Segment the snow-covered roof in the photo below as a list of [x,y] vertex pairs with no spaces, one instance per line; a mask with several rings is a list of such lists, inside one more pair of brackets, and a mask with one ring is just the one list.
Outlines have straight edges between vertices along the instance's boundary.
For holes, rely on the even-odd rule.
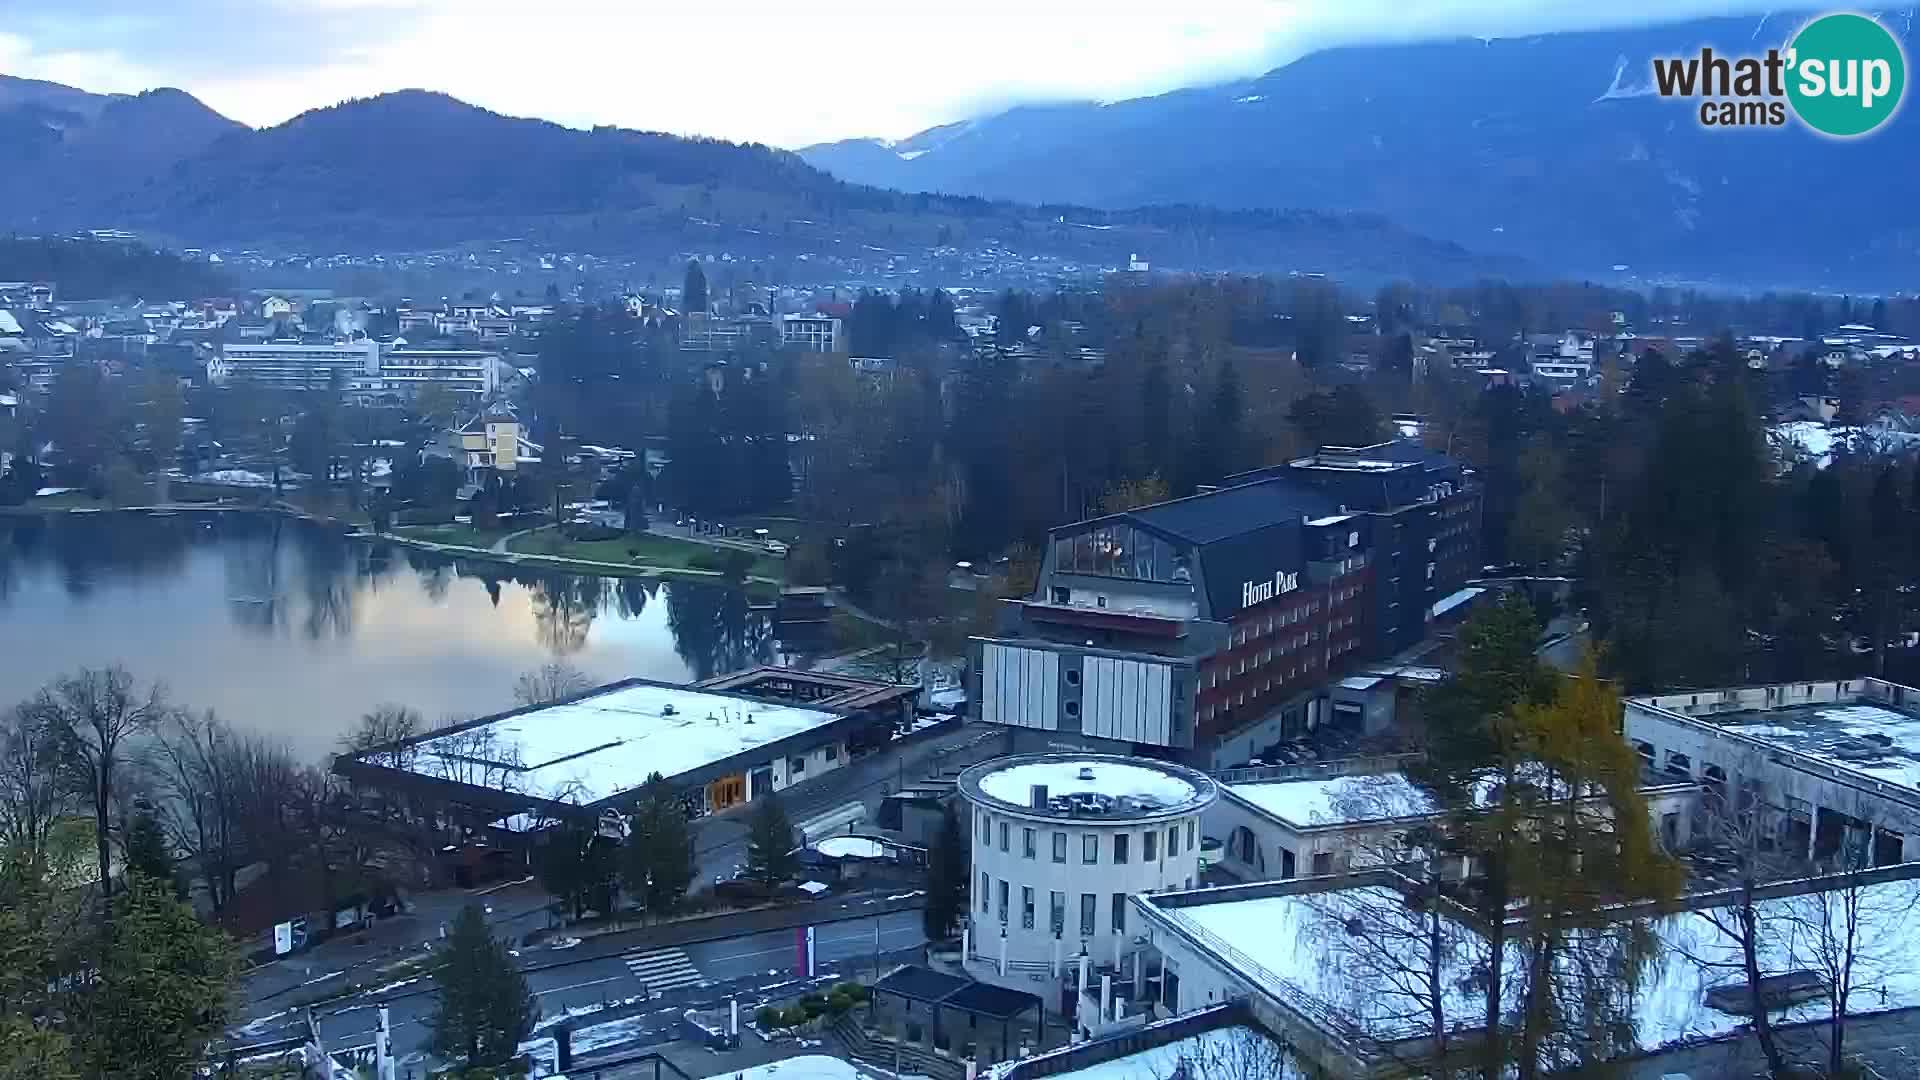
[[1340,825],[1430,814],[1437,809],[1429,795],[1397,771],[1391,773],[1229,784],[1225,790],[1264,812],[1297,827]]
[[1080,804],[1082,812],[1157,814],[1200,807],[1211,801],[1215,793],[1213,783],[1202,774],[1183,767],[1149,761],[1097,755],[1050,754],[1004,758],[969,769],[961,778],[963,790],[971,786],[984,797],[1018,808],[1047,814],[1050,810],[1031,806],[1032,788],[1045,786],[1050,804],[1068,800]]
[[869,1076],[850,1063],[842,1059],[818,1054],[806,1054],[740,1070],[729,1070],[711,1077],[706,1080],[869,1080]]
[[[1399,914],[1413,911],[1391,886],[1369,885],[1237,898],[1246,888],[1219,890],[1230,897],[1219,903],[1163,905],[1141,898],[1159,917],[1222,957],[1238,977],[1279,997],[1335,1032],[1392,1040],[1423,1035],[1423,1008],[1408,995],[1406,973],[1426,971],[1421,934],[1397,932]],[[1729,1034],[1747,1025],[1745,1017],[1707,1003],[1710,990],[1745,987],[1739,941],[1721,927],[1735,925],[1728,909],[1710,907],[1653,917],[1645,924],[1657,940],[1628,1012],[1634,1043],[1643,1052],[1685,1040]],[[1851,1012],[1857,1015],[1920,1005],[1920,966],[1909,962],[1920,943],[1920,880],[1908,879],[1858,885],[1858,928]],[[1771,977],[1821,969],[1820,952],[1835,945],[1814,929],[1826,915],[1837,926],[1848,894],[1834,889],[1758,901],[1761,974]],[[1462,1031],[1478,1028],[1485,1004],[1474,975],[1484,943],[1467,923],[1447,918],[1439,973],[1447,1022]],[[1775,1009],[1775,1016],[1787,1022],[1818,1019],[1829,1007],[1822,999]],[[1521,945],[1510,942],[1509,970],[1522,963]]]
[[879,841],[864,837],[844,836],[825,837],[813,846],[821,855],[833,858],[879,858],[884,856],[884,848]]
[[631,679],[566,702],[514,712],[418,742],[406,769],[422,775],[457,779],[558,801],[592,803],[640,786],[653,771],[671,778],[841,720],[841,714]]
[[1052,1074],[1055,1080],[1160,1080],[1177,1075],[1180,1064],[1186,1060],[1192,1077],[1208,1076],[1208,1064],[1246,1063],[1250,1070],[1244,1075],[1266,1078],[1265,1065],[1276,1062],[1282,1063],[1282,1071],[1270,1080],[1295,1080],[1306,1075],[1278,1043],[1260,1029],[1242,1024],[1218,1028],[1077,1070]]
[[1837,768],[1856,771],[1905,788],[1920,790],[1920,717],[1878,705],[1858,702],[1810,705],[1724,714],[1705,718],[1730,732],[1758,739]]
[[1484,588],[1478,587],[1467,587],[1454,592],[1433,605],[1430,612],[1431,617],[1437,618],[1472,600],[1484,592]]

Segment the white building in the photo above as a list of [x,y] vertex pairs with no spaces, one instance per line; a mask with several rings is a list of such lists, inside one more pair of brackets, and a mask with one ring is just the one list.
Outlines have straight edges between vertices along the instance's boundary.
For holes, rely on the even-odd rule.
[[324,389],[334,385],[343,387],[356,380],[380,376],[380,345],[367,338],[360,341],[325,344],[228,342],[206,364],[209,381],[217,385],[233,380],[245,380],[286,389]]
[[829,353],[842,351],[841,319],[820,315],[787,314],[780,317],[781,342],[783,346],[807,351]]
[[[1481,961],[1487,943],[1466,911],[1443,901],[1437,951],[1430,951],[1424,902],[1409,882],[1385,870],[1345,877],[1317,878],[1135,897],[1132,902],[1147,956],[1145,984],[1158,1016],[1189,1014],[1237,1001],[1303,1061],[1302,1075],[1348,1078],[1406,1076],[1433,1048],[1429,985],[1446,987],[1438,1004],[1453,1052],[1469,1052],[1486,1014]],[[1911,864],[1843,877],[1802,879],[1764,888],[1755,902],[1762,933],[1756,958],[1763,979],[1785,981],[1820,972],[1837,954],[1841,932],[1783,928],[1856,925],[1859,939],[1848,1011],[1852,1016],[1920,1006],[1920,968],[1910,961],[1920,937],[1920,883]],[[1619,909],[1615,917],[1636,923],[1652,940],[1657,962],[1642,967],[1633,994],[1620,995],[1615,1054],[1623,1057],[1724,1038],[1751,1038],[1741,945],[1725,931],[1731,917],[1712,910],[1738,901],[1736,891],[1689,895],[1679,909],[1639,906]],[[1823,995],[1776,998],[1775,1024],[1819,1023],[1831,1008]],[[1509,936],[1505,960],[1509,972],[1525,966],[1524,946]],[[1420,933],[1399,933],[1402,919],[1416,920]],[[1653,1076],[1669,1070],[1652,1068],[1635,1075]]]
[[1725,799],[1729,792],[1750,792],[1771,814],[1767,829],[1783,850],[1802,852],[1819,864],[1858,866],[1897,863],[1920,850],[1905,847],[1906,836],[1920,834],[1920,690],[1871,678],[1844,681],[1743,687],[1635,697],[1625,700],[1623,731],[1651,774],[1698,782],[1711,800]]
[[[1394,759],[1375,758],[1311,766],[1287,766],[1231,770],[1219,776],[1221,797],[1203,815],[1203,834],[1221,842],[1220,867],[1237,878],[1250,882],[1347,873],[1409,863],[1422,858],[1421,829],[1438,821],[1441,809],[1432,796],[1395,767]],[[1641,786],[1651,821],[1670,850],[1679,851],[1692,840],[1700,788],[1696,783],[1678,781]]]
[[478,396],[490,395],[498,390],[508,369],[498,353],[490,350],[403,348],[386,349],[380,357],[379,376],[383,389],[411,395],[427,384],[438,383],[454,393]]
[[207,364],[208,379],[216,384],[243,379],[289,389],[324,389],[334,385],[363,394],[395,393],[409,396],[425,385],[435,382],[458,394],[480,397],[497,391],[508,368],[497,352],[489,350],[389,348],[369,338],[351,341],[319,343],[268,342],[226,343]]
[[822,701],[802,706],[775,692],[751,694],[728,689],[627,679],[551,704],[520,708],[336,761],[335,770],[367,786],[415,793],[480,812],[484,819],[520,813],[551,814],[628,808],[634,792],[656,771],[670,780],[695,815],[722,810],[836,770],[846,764],[854,747],[886,742],[897,718],[897,703],[886,708]]
[[1030,754],[999,758],[962,772],[957,787],[972,811],[974,893],[967,949],[968,969],[980,978],[1063,977],[1081,954],[1115,967],[1132,948],[1126,918],[1128,895],[1192,888],[1199,879],[1200,817],[1217,796],[1214,781],[1196,770],[1150,759],[1078,754]]

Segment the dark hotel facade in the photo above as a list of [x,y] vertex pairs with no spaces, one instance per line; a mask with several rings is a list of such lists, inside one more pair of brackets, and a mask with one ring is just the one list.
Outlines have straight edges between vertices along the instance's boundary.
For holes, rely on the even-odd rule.
[[1348,671],[1391,656],[1424,638],[1436,604],[1458,591],[1476,571],[1480,490],[1466,469],[1416,444],[1396,441],[1362,448],[1328,448],[1280,466],[1236,476],[1214,491],[1058,527],[1050,535],[1033,597],[1006,601],[996,635],[974,639],[969,694],[978,720],[1113,742],[1218,768],[1240,763],[1249,729],[1284,737],[1342,718],[1326,687]]

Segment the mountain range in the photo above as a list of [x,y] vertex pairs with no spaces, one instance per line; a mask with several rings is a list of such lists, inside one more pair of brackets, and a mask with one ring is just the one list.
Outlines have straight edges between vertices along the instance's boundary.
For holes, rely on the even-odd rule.
[[1407,231],[1380,215],[1265,208],[1226,211],[1194,207],[1095,209],[897,192],[836,179],[792,153],[761,146],[609,128],[582,131],[538,120],[503,116],[434,92],[408,90],[317,109],[260,131],[229,121],[179,89],[133,95],[97,95],[61,85],[0,76],[0,144],[16,149],[0,188],[0,226],[25,233],[120,227],[172,245],[248,247],[284,251],[410,251],[522,238],[560,249],[659,259],[691,251],[728,251],[739,257],[838,257],[840,267],[884,263],[890,251],[950,250],[946,266],[968,265],[967,253],[1047,257],[1092,268],[1125,264],[1131,252],[1147,252],[1160,265],[1214,270],[1311,270],[1361,280],[1407,277],[1444,280],[1528,272],[1520,260],[1488,257]]
[[[1704,44],[1724,55],[1754,54],[1788,39],[1803,17],[1777,14],[1763,18],[1715,19],[1633,29],[1331,48],[1253,78],[1139,99],[1023,107],[926,131],[905,140],[855,139],[803,148],[801,157],[843,179],[887,188],[1110,208],[1179,203],[1234,208],[1294,207],[1375,213],[1418,232],[1480,251],[1517,255],[1559,271],[1607,276],[1620,263],[1634,276],[1772,285],[1867,289],[1910,288],[1920,249],[1920,211],[1909,182],[1920,159],[1920,120],[1901,115],[1868,138],[1832,141],[1800,127],[1728,131],[1698,124],[1695,104],[1658,98],[1651,87],[1651,57],[1697,55]],[[1898,36],[1911,34],[1912,11],[1881,14]]]

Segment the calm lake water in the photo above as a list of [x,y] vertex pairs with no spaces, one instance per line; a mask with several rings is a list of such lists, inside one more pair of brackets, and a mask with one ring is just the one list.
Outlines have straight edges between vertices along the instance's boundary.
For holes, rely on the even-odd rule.
[[436,556],[393,545],[345,539],[322,527],[274,516],[219,512],[168,516],[102,513],[0,519],[0,707],[20,699],[54,676],[83,667],[119,663],[143,681],[160,679],[175,703],[215,711],[234,727],[284,738],[305,757],[324,756],[362,713],[384,702],[407,704],[431,719],[509,709],[517,675],[560,657],[600,682],[634,676],[671,680],[703,678],[772,659],[773,628],[739,590],[715,586],[556,574]]

